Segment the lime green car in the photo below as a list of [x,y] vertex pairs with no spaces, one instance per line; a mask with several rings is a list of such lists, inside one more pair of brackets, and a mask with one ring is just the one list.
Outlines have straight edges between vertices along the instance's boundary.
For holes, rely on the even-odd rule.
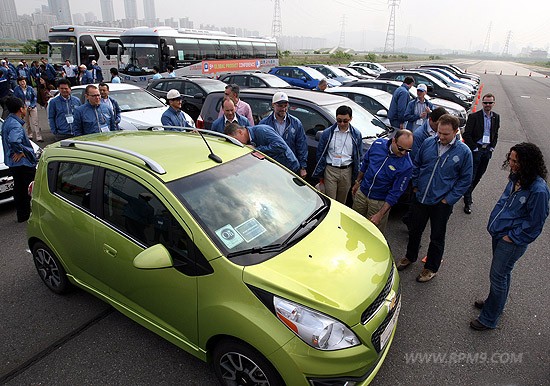
[[381,233],[366,219],[345,206],[331,200],[263,154],[219,134],[144,131],[95,134],[59,142],[46,148],[39,163],[32,192],[32,214],[28,224],[28,242],[38,273],[50,290],[62,294],[77,286],[106,301],[122,313],[200,359],[210,362],[220,382],[225,385],[368,385],[379,370],[393,340],[400,307],[399,278],[388,247]]

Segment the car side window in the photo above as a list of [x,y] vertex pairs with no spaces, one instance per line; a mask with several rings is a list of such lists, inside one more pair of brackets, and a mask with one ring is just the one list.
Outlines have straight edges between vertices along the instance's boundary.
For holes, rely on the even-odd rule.
[[350,94],[349,97],[368,111],[372,114],[375,115],[379,110],[384,109],[383,106],[371,98],[370,97],[358,94]]
[[271,100],[242,97],[243,100],[250,105],[252,111],[255,124],[258,124],[260,120],[261,120],[270,114],[272,110]]
[[154,90],[162,91],[166,91],[166,86],[168,82],[157,82],[153,87]]
[[267,85],[260,79],[253,76],[251,76],[249,77],[250,87],[255,88],[267,87]]
[[406,75],[400,74],[395,76],[392,78],[398,81],[403,81],[405,79]]
[[164,245],[169,251],[173,258],[185,262],[189,257],[189,252],[192,248],[192,242],[189,236],[160,200],[150,191],[142,185],[129,177],[106,169],[104,178],[103,191],[103,219],[148,247],[158,244]]
[[317,132],[323,130],[331,125],[329,121],[321,115],[315,110],[307,106],[292,103],[289,107],[289,113],[299,119],[301,122],[307,135],[315,137]]
[[241,87],[245,87],[247,86],[246,82],[247,76],[234,76],[233,79],[232,83],[236,84]]
[[79,163],[69,162],[61,162],[57,171],[57,175],[55,188],[55,192],[59,195],[79,206],[90,209],[90,199],[94,170],[94,166]]
[[199,93],[202,93],[202,90],[198,86],[193,83],[189,82],[184,82],[184,88],[183,93],[184,95],[193,96]]
[[76,89],[72,89],[71,92],[71,96],[73,96],[77,98],[83,103],[85,102],[84,94],[85,90],[84,88],[78,88]]

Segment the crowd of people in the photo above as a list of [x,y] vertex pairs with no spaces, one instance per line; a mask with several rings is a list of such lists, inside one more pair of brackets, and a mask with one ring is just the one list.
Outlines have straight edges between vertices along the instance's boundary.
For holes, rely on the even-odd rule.
[[[440,269],[444,251],[447,225],[455,204],[463,198],[465,214],[472,214],[473,192],[485,172],[497,144],[501,117],[494,111],[495,96],[489,92],[482,97],[483,110],[469,115],[461,141],[458,119],[441,107],[435,108],[425,97],[428,88],[424,84],[417,85],[418,97],[410,101],[409,90],[415,81],[408,76],[393,95],[388,115],[395,134],[390,138],[378,138],[365,152],[360,131],[352,125],[353,110],[344,104],[336,110],[335,123],[322,131],[317,148],[315,165],[309,165],[327,196],[344,204],[348,203],[351,191],[353,209],[368,219],[384,233],[391,208],[408,195],[409,210],[404,219],[409,235],[405,256],[397,262],[397,270],[409,269],[418,260],[422,236],[429,220],[430,224],[429,244],[423,267],[416,278],[420,284],[432,280]],[[525,253],[527,246],[539,236],[549,212],[550,193],[546,181],[547,171],[540,149],[532,143],[522,143],[512,147],[506,156],[503,166],[510,171],[507,187],[491,213],[487,229],[492,237],[493,259],[490,275],[490,291],[486,299],[474,302],[482,314],[469,325],[476,330],[494,329],[504,308],[510,285],[510,275],[516,261]],[[300,120],[289,113],[290,102],[287,93],[280,91],[273,94],[272,112],[255,125],[250,105],[240,99],[238,86],[230,83],[226,87],[218,118],[212,123],[212,130],[223,133],[271,157],[301,177],[308,177],[308,147],[304,128]],[[8,62],[3,59],[0,91],[6,86],[13,90],[13,96],[4,96],[3,103],[9,113],[2,131],[5,160],[14,177],[17,221],[27,221],[29,214],[29,198],[24,189],[33,178],[36,159],[30,140],[42,141],[36,111],[41,86],[49,90],[55,78],[51,71],[51,65],[44,59],[39,71],[25,71],[24,62],[12,70]],[[116,100],[109,96],[109,83],[104,83],[101,69],[92,61],[90,68],[73,66],[68,59],[64,64],[62,78],[57,80],[58,95],[46,102],[50,129],[57,141],[85,134],[118,130],[120,108]],[[182,111],[182,95],[173,88],[167,92],[168,107],[160,119],[166,130],[180,131],[193,126]],[[86,84],[84,104],[70,93],[73,84]],[[116,71],[112,71],[112,83],[119,81]]]

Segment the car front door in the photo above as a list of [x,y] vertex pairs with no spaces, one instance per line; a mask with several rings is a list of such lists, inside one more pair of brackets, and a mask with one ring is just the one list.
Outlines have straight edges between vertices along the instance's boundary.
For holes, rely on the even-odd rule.
[[[110,289],[110,297],[133,317],[137,317],[155,328],[162,333],[168,332],[189,345],[195,351],[198,333],[197,326],[197,279],[195,259],[197,253],[191,233],[162,195],[144,181],[125,172],[101,168],[102,195],[99,216],[105,223],[96,229],[97,254],[105,267],[104,280]],[[157,244],[162,244],[169,252],[174,263],[174,267],[159,269],[139,269],[133,266],[133,259],[145,249]]]

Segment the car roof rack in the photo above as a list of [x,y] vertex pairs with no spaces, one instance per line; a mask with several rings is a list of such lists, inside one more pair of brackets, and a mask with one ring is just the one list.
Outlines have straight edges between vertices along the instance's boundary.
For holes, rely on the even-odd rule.
[[218,132],[205,129],[200,129],[192,127],[175,126],[163,125],[158,125],[156,126],[149,126],[144,130],[158,131],[162,131],[158,129],[163,129],[163,130],[167,128],[172,129],[176,129],[179,131],[192,132],[194,131],[203,133],[218,137],[223,138],[235,145],[240,147],[244,147],[244,144],[243,144],[235,138],[234,138],[223,133]]
[[165,169],[159,164],[155,161],[148,157],[133,151],[118,147],[101,143],[94,142],[88,141],[81,141],[69,139],[65,139],[60,141],[61,147],[76,147],[76,145],[82,145],[99,147],[117,151],[130,155],[139,159],[145,163],[150,169],[159,174],[166,174]]

